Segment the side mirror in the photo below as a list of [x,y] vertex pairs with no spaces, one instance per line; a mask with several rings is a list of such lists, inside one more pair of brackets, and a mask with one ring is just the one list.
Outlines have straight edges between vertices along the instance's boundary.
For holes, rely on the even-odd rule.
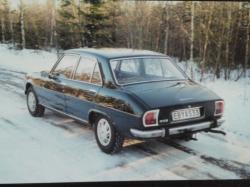
[[41,76],[44,77],[48,77],[48,72],[44,71],[41,71]]

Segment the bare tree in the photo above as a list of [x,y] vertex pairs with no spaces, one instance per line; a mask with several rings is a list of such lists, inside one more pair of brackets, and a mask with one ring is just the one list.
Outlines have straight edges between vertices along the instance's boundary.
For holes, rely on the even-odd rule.
[[21,42],[22,49],[25,49],[26,47],[25,33],[24,18],[24,5],[22,0],[20,0],[20,16],[21,30],[21,34],[22,44]]
[[78,0],[78,18],[79,30],[79,34],[81,43],[81,47],[84,47],[85,45],[85,38],[83,33],[84,27],[84,20],[83,16],[81,12],[83,7],[83,2],[80,0]]
[[2,43],[5,43],[5,22],[4,15],[2,15],[1,18],[1,24],[2,38]]
[[[233,43],[232,41],[233,46],[232,51],[232,62],[231,62],[234,66],[236,63],[235,58],[237,55],[236,51],[237,47],[237,43],[239,32],[241,25],[240,20],[241,22],[242,17],[241,6],[242,1],[241,3],[240,1],[237,7],[236,5],[237,17],[235,20],[236,24],[236,29],[234,30],[237,30],[233,33],[235,33]],[[234,34],[232,33],[231,33],[232,35]]]
[[[224,37],[219,37],[219,39],[217,45],[217,54],[215,62],[214,73],[214,79],[215,81],[215,77],[220,78],[220,70],[221,64],[220,62],[222,54],[222,46]],[[219,10],[219,16],[218,14],[219,18],[217,18],[221,21],[219,22],[222,27],[221,30],[221,34],[224,34],[225,28],[225,24],[224,24],[222,19],[223,11],[221,10]]]
[[4,12],[4,6],[0,1],[0,13],[1,21],[0,19],[1,23],[1,33],[2,43],[5,43],[5,27]]
[[11,42],[14,46],[15,43],[14,36],[13,21],[13,12],[10,11],[9,14],[9,18],[10,24],[9,24],[11,36]]
[[200,81],[202,81],[204,76],[205,66],[206,62],[207,50],[209,39],[210,27],[212,20],[212,7],[214,2],[211,3],[211,8],[207,11],[209,11],[208,20],[208,22],[206,26],[205,40],[204,42],[203,51],[203,55],[201,63],[201,76]]
[[124,16],[125,16],[124,18],[126,23],[127,31],[127,48],[134,48],[134,36],[133,31],[132,24],[130,20],[130,16],[129,14],[131,11],[131,7],[130,9],[129,3],[130,2],[127,1],[123,2],[124,7],[125,7],[129,10],[127,11],[122,10],[124,11]]
[[56,4],[55,0],[51,0],[51,15],[50,30],[50,41],[49,43],[51,48],[54,44],[55,28],[56,26]]
[[190,48],[190,60],[192,63],[193,59],[193,55],[194,41],[194,3],[192,0],[191,7],[191,33]]
[[249,58],[249,36],[250,32],[249,34],[250,26],[250,7],[248,7],[248,23],[246,33],[246,40],[245,55],[244,70],[244,77],[246,77],[247,67],[248,62]]
[[164,47],[164,53],[167,54],[168,52],[168,47],[169,31],[169,10],[170,10],[168,2],[165,2],[165,12],[166,16],[165,21],[166,22],[165,31]]
[[229,5],[229,9],[227,11],[227,18],[228,16],[227,25],[227,31],[226,44],[225,59],[225,65],[224,74],[224,78],[226,81],[229,77],[228,78],[229,74],[229,54],[230,56],[229,51],[229,45],[231,37],[231,21],[232,17],[231,6],[231,2],[228,3],[230,3]]
[[[191,7],[191,33],[190,48],[190,60],[192,64],[193,62],[193,57],[194,41],[194,3],[192,0]],[[193,73],[193,68],[191,63],[191,76],[192,80],[194,78]]]

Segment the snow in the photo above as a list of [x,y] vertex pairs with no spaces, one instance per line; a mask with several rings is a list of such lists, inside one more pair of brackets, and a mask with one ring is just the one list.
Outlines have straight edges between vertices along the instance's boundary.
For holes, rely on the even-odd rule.
[[30,116],[26,108],[26,101],[23,93],[24,73],[51,69],[57,58],[56,53],[36,50],[27,50],[18,51],[8,49],[6,45],[0,45],[0,148],[0,183],[72,182],[89,181],[163,180],[204,179],[231,179],[250,178],[250,136],[249,125],[250,117],[249,113],[250,109],[250,79],[248,78],[237,81],[225,81],[221,79],[213,81],[206,79],[201,84],[214,91],[226,101],[225,114],[226,122],[219,128],[227,132],[227,137],[218,134],[202,133],[197,135],[198,141],[187,142],[179,140],[174,140],[170,143],[155,140],[147,142],[127,141],[121,153],[114,155],[108,155],[101,152],[96,144],[93,132],[88,126],[78,123],[73,120],[46,110],[44,118],[35,118]]
[[36,72],[42,70],[50,70],[57,59],[57,57],[56,53],[53,53],[40,50],[33,50],[29,49],[19,50],[9,49],[10,46],[4,45],[5,44],[0,44],[0,64],[2,68],[8,68],[8,69],[27,73],[30,72]]

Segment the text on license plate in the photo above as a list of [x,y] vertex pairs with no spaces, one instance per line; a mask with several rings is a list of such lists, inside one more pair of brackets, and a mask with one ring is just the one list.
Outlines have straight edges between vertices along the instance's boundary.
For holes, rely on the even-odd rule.
[[189,119],[196,118],[200,117],[200,108],[188,108],[186,109],[176,110],[172,112],[172,117],[173,121],[176,121]]

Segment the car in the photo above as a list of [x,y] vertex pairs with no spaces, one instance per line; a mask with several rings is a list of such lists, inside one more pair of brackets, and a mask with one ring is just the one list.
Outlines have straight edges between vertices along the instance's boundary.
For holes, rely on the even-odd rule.
[[79,121],[90,125],[93,127],[96,140],[99,147],[103,152],[110,154],[119,152],[122,148],[123,144],[125,138],[142,140],[151,139],[171,138],[176,137],[185,138],[189,137],[191,139],[193,135],[199,132],[207,132],[220,126],[225,120],[223,116],[224,110],[224,100],[213,92],[189,78],[186,74],[169,56],[159,53],[145,50],[101,48],[100,49],[86,48],[64,50],[50,72],[42,71],[29,74],[26,75],[25,89],[25,93],[27,97],[27,107],[30,114],[35,117],[39,117],[43,116],[45,109],[53,110]]

